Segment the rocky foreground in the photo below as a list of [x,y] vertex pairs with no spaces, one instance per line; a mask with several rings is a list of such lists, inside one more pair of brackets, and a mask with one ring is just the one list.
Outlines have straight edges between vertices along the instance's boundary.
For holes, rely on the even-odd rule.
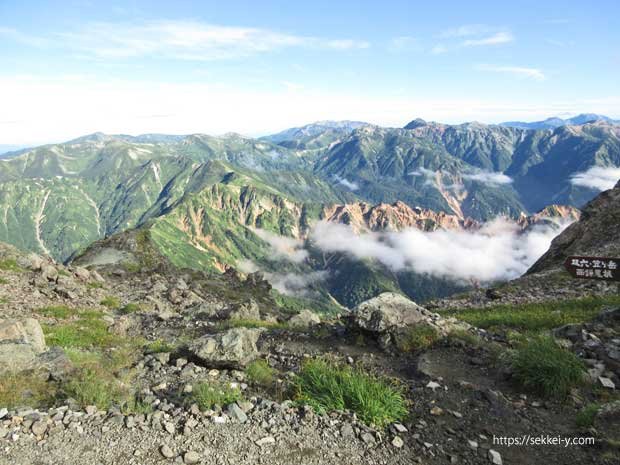
[[[271,300],[268,284],[258,275],[240,276],[230,273],[217,277],[165,268],[147,273],[121,267],[66,267],[3,245],[0,254],[0,365],[0,400],[13,405],[0,405],[0,464],[200,464],[444,464],[617,463],[620,410],[615,388],[620,385],[620,309],[610,309],[592,322],[559,328],[555,335],[586,362],[591,385],[571,390],[568,400],[542,398],[515,384],[510,368],[498,354],[511,344],[504,337],[434,313],[396,294],[383,294],[340,316],[321,317],[310,311],[284,309]],[[307,361],[325,359],[387,379],[405,396],[407,415],[378,426],[348,410],[318,411],[300,397],[295,384]],[[594,446],[510,447],[492,442],[494,436],[518,436],[555,435],[563,437],[596,437]],[[595,398],[604,404],[586,426],[579,426],[574,419]],[[214,393],[199,391],[210,384],[222,389],[215,402],[204,403]],[[90,374],[89,382],[75,380],[75,370]],[[126,397],[111,397],[118,388]]]

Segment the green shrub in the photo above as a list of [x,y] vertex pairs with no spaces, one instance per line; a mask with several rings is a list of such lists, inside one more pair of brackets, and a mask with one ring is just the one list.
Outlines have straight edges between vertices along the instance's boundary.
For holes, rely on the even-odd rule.
[[270,366],[266,360],[257,360],[250,363],[246,368],[245,372],[249,381],[258,385],[269,386],[273,384],[275,376],[275,370]]
[[193,386],[191,397],[192,401],[196,403],[200,408],[202,410],[207,410],[212,408],[217,405],[220,406],[224,406],[235,402],[242,399],[242,394],[239,388],[234,388],[228,385],[208,382],[202,382]]
[[6,278],[1,278],[0,276],[0,285],[8,284],[8,280],[4,279]]
[[585,369],[582,361],[574,354],[559,346],[551,336],[539,335],[521,341],[515,350],[508,353],[508,359],[512,367],[515,379],[526,388],[548,397],[564,397],[569,393],[570,389],[581,384],[584,380]]
[[119,298],[114,296],[109,296],[101,300],[100,304],[107,307],[111,309],[118,309],[121,305]]
[[437,342],[440,338],[438,331],[432,326],[425,324],[419,324],[407,328],[396,334],[396,345],[398,349],[404,352],[410,352],[425,349],[430,347]]
[[104,284],[98,281],[92,281],[87,283],[87,287],[93,289],[99,289],[104,287]]
[[323,359],[313,359],[305,362],[295,381],[296,396],[298,400],[312,406],[318,413],[347,409],[356,413],[364,422],[381,427],[393,422],[404,418],[408,412],[402,390],[385,379],[368,374],[361,369],[337,364]]

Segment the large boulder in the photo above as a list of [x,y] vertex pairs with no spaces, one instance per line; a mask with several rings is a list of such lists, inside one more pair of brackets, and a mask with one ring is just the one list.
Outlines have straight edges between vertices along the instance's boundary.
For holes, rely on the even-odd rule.
[[189,347],[190,352],[207,366],[211,367],[232,368],[238,369],[244,367],[249,363],[257,358],[259,354],[256,344],[263,329],[233,328],[225,332],[212,335],[206,335],[192,342]]
[[235,306],[229,315],[229,319],[238,320],[251,320],[256,321],[261,320],[261,316],[259,306],[252,298],[247,301],[239,304]]
[[8,319],[0,320],[0,373],[7,372],[21,371],[32,367],[38,355],[44,352],[46,348],[43,332],[38,322],[34,319],[30,318],[24,319]]
[[291,317],[288,321],[289,326],[293,328],[306,329],[320,324],[321,320],[319,316],[315,313],[307,309],[304,309],[297,314]]
[[453,318],[445,318],[424,308],[407,298],[399,294],[387,292],[359,304],[353,311],[352,318],[352,323],[355,328],[371,334],[376,338],[384,349],[392,348],[396,341],[407,329],[420,325],[431,326],[439,336],[445,336],[454,330],[459,329],[468,330],[470,326]]

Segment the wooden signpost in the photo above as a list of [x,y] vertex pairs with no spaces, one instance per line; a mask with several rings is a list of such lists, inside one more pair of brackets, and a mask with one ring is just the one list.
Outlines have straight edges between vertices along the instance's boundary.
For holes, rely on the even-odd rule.
[[596,257],[576,256],[572,256],[567,258],[564,264],[565,268],[574,278],[587,279],[594,279],[608,281],[620,281],[620,258]]

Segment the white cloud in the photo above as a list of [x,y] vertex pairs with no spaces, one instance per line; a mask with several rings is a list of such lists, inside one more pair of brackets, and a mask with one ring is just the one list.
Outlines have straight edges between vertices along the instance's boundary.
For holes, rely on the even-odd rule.
[[370,46],[369,42],[347,38],[343,39],[323,38],[290,34],[260,28],[225,26],[210,24],[197,21],[164,20],[139,23],[116,23],[102,22],[90,23],[81,28],[57,34],[55,41],[58,47],[71,49],[87,56],[104,59],[121,59],[141,57],[160,57],[172,59],[199,61],[239,58],[286,48],[299,47],[340,50],[363,49]]
[[593,167],[584,172],[577,173],[571,176],[570,182],[574,185],[585,187],[602,191],[613,188],[620,179],[620,168],[612,167]]
[[302,263],[308,256],[308,252],[303,248],[304,246],[303,241],[293,238],[278,235],[263,229],[252,229],[252,231],[264,241],[268,243],[272,249],[273,257],[278,258],[282,258],[295,263]]
[[359,186],[356,182],[347,180],[346,178],[343,178],[337,175],[334,176],[334,177],[338,183],[342,185],[352,191],[358,190]]
[[410,270],[435,276],[450,278],[459,281],[478,281],[487,282],[495,280],[515,278],[524,272],[547,250],[552,239],[569,224],[537,226],[521,233],[517,225],[504,219],[497,219],[474,231],[453,231],[439,230],[431,232],[424,232],[413,228],[399,232],[369,233],[357,235],[348,225],[320,222],[315,227],[311,236],[314,245],[327,252],[336,252],[347,253],[359,259],[371,259],[380,262],[395,271]]
[[477,38],[467,39],[462,42],[462,46],[467,47],[494,45],[509,43],[514,41],[514,38],[512,34],[508,32],[498,32],[488,36]]
[[498,73],[510,74],[514,76],[541,81],[546,79],[544,72],[536,68],[513,66],[480,65],[476,68],[482,71],[486,71]]
[[328,271],[313,271],[302,274],[290,272],[288,273],[280,273],[263,270],[251,260],[245,259],[237,261],[236,266],[238,270],[244,273],[253,273],[258,271],[262,272],[265,279],[271,284],[273,288],[283,294],[302,297],[310,294],[309,286],[324,280],[328,275]]
[[438,55],[446,53],[448,50],[448,49],[445,45],[441,44],[436,44],[431,50],[431,54],[436,55]]
[[445,38],[461,38],[466,37],[477,36],[488,33],[490,28],[488,26],[479,24],[471,24],[465,25],[443,31],[440,33],[440,37]]
[[310,294],[310,290],[308,289],[310,286],[323,280],[328,276],[328,272],[324,271],[315,271],[302,274],[294,273],[275,273],[263,271],[264,276],[272,286],[276,290],[283,294],[302,297]]
[[481,171],[476,173],[470,174],[464,174],[461,176],[465,179],[476,181],[486,184],[494,184],[499,185],[512,183],[513,181],[510,177],[500,172]]

